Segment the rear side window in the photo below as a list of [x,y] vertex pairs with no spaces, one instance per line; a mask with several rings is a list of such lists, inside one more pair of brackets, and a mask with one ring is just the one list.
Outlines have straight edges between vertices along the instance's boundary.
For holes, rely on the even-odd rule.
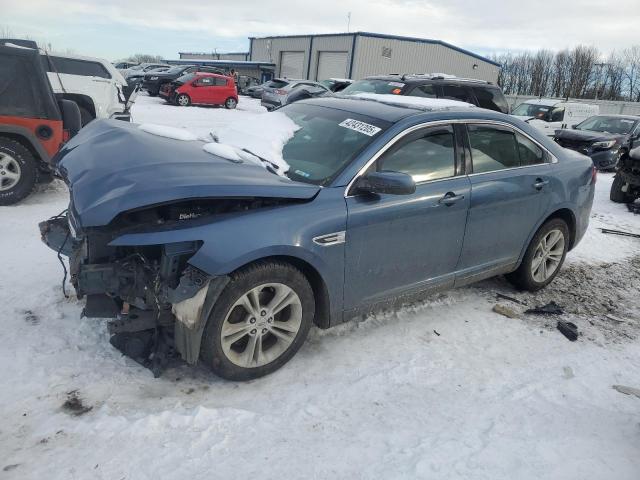
[[229,81],[225,78],[215,77],[213,80],[213,85],[218,86],[226,86],[228,82]]
[[201,77],[203,78],[199,78],[196,83],[197,85],[206,86],[210,86],[214,85],[214,79],[211,77]]
[[472,162],[473,166],[473,173],[482,173],[517,167],[520,167],[520,158],[517,144],[514,132],[508,129],[495,126],[477,125],[468,125],[468,136],[471,149]]
[[472,98],[470,90],[465,87],[460,86],[456,85],[443,85],[442,90],[443,94],[442,95],[443,98],[457,100],[473,104],[475,104],[475,100]]
[[[49,62],[45,60],[45,64],[48,72],[56,72],[63,74],[98,77],[108,79],[112,79],[111,75],[103,65],[97,62],[75,59],[52,56],[48,56]],[[44,59],[48,57],[43,57]]]
[[562,122],[564,118],[565,111],[565,107],[556,107],[551,110],[550,115],[550,122]]
[[525,166],[545,163],[544,150],[531,140],[523,135],[516,133],[516,137],[517,141],[520,160],[520,166]]
[[501,90],[494,88],[472,87],[478,102],[478,106],[482,108],[508,113],[509,109],[508,103]]
[[427,129],[414,133],[385,153],[378,163],[377,167],[379,171],[392,171],[404,173],[411,175],[416,183],[421,182],[451,177],[455,175],[455,157],[454,136],[452,126]]
[[424,85],[420,85],[413,89],[408,95],[429,98],[437,98],[437,93],[434,84],[426,84]]
[[361,93],[388,94],[400,94],[405,86],[404,82],[392,80],[368,79],[360,80],[353,83],[340,92],[345,95],[349,95]]

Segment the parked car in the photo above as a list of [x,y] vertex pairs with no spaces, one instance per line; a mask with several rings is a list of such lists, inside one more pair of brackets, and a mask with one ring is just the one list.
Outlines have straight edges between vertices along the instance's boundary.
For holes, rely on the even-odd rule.
[[637,146],[629,151],[628,155],[623,156],[618,163],[617,171],[610,190],[610,198],[613,202],[620,203],[632,203],[640,197],[640,146]]
[[320,82],[331,91],[335,93],[340,92],[353,83],[353,80],[349,79],[330,78]]
[[128,83],[133,85],[137,85],[141,88],[146,75],[163,73],[168,71],[172,67],[167,65],[168,66],[163,66],[152,68],[147,69],[146,71],[142,70],[133,70],[129,71],[126,78]]
[[238,75],[237,87],[240,94],[248,95],[248,90],[254,87],[259,87],[259,80],[254,77],[246,75]]
[[398,106],[371,100],[328,97],[300,101],[263,116],[266,123],[285,115],[300,127],[284,146],[282,156],[290,167],[283,177],[267,161],[246,151],[228,156],[218,143],[213,151],[198,141],[178,141],[153,135],[133,125],[99,121],[86,127],[58,156],[58,170],[70,188],[68,215],[40,223],[43,240],[55,251],[70,257],[72,282],[79,298],[86,298],[85,317],[110,318],[111,343],[142,361],[153,351],[155,359],[171,345],[189,364],[200,361],[227,379],[245,380],[265,375],[283,366],[302,345],[312,323],[324,329],[384,305],[389,306],[433,292],[503,274],[518,287],[535,291],[548,285],[560,270],[567,252],[577,245],[587,229],[594,192],[595,170],[589,158],[558,146],[536,129],[510,116],[453,102],[430,106]]
[[238,101],[237,89],[233,77],[216,74],[201,72],[186,74],[170,84],[165,84],[161,94],[166,100],[179,106],[200,105],[223,105],[228,109],[232,109],[236,108]]
[[139,65],[139,63],[137,62],[128,62],[125,61],[121,62],[114,62],[114,67],[119,70],[125,70],[133,67]]
[[505,113],[509,113],[509,105],[502,91],[498,86],[482,80],[458,78],[452,75],[433,73],[435,74],[396,74],[373,76],[354,82],[341,91],[341,95],[355,95],[363,93],[404,95],[428,98],[440,98],[457,100],[475,105],[480,107]]
[[282,78],[276,78],[263,87],[261,101],[261,105],[270,110],[281,107],[282,106],[303,99],[327,95],[332,93],[327,87],[317,82],[306,80]]
[[253,98],[261,99],[264,88],[266,86],[272,81],[270,80],[268,81],[262,83],[262,84],[251,86],[246,89],[245,94],[250,96]]
[[165,70],[153,70],[143,76],[142,88],[147,91],[150,96],[154,96],[158,95],[164,84],[170,83],[175,80],[184,75],[197,72],[216,73],[220,74],[222,73],[220,69],[215,67],[192,65],[177,65]]
[[576,125],[573,129],[559,130],[555,132],[554,140],[563,147],[574,150],[591,157],[596,167],[601,170],[611,170],[615,168],[618,161],[629,152],[633,144],[640,139],[640,116],[620,115],[596,115]]
[[570,128],[599,113],[599,105],[564,101],[542,98],[528,100],[515,107],[512,114],[541,130],[547,135],[553,137],[556,130]]
[[50,159],[66,141],[81,129],[81,117],[77,104],[69,100],[56,98],[43,67],[39,51],[35,48],[29,48],[7,41],[0,45],[0,141],[0,205],[4,206],[16,203],[28,196],[37,184],[53,181]]

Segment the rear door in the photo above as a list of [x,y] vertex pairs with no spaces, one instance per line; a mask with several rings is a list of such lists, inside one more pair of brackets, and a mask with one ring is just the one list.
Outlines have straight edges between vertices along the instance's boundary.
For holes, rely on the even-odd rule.
[[395,143],[373,164],[370,170],[388,170],[411,174],[416,182],[416,192],[410,195],[370,194],[349,193],[347,199],[348,219],[346,237],[345,282],[345,309],[351,309],[377,302],[402,293],[426,290],[434,286],[452,286],[463,242],[470,192],[469,179],[463,174],[461,160],[461,147],[457,145],[453,127],[449,125],[420,128]]
[[466,151],[471,160],[471,198],[466,232],[459,266],[460,274],[456,281],[461,284],[479,274],[504,269],[517,261],[533,229],[548,210],[550,203],[549,179],[550,169],[548,154],[533,140],[509,127],[490,123],[467,124],[467,144]]

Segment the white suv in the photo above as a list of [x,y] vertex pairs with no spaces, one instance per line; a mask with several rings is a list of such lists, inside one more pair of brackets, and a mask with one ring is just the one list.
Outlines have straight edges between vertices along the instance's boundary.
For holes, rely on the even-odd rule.
[[96,58],[65,54],[43,52],[41,56],[52,87],[57,96],[63,98],[75,101],[80,109],[83,125],[96,118],[110,118],[130,121],[130,114],[129,110],[137,92],[136,88],[128,86],[127,82],[118,70],[108,61]]

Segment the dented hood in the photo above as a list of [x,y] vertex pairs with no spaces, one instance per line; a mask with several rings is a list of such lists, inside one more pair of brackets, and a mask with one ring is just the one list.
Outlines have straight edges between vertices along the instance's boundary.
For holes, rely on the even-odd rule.
[[119,213],[147,206],[197,198],[261,197],[268,198],[312,199],[321,187],[293,181],[269,172],[261,166],[247,163],[235,163],[202,150],[203,141],[183,141],[166,138],[142,131],[136,125],[116,120],[95,120],[82,129],[79,134],[66,144],[53,160],[56,169],[69,187],[74,215],[82,228],[106,225]]

